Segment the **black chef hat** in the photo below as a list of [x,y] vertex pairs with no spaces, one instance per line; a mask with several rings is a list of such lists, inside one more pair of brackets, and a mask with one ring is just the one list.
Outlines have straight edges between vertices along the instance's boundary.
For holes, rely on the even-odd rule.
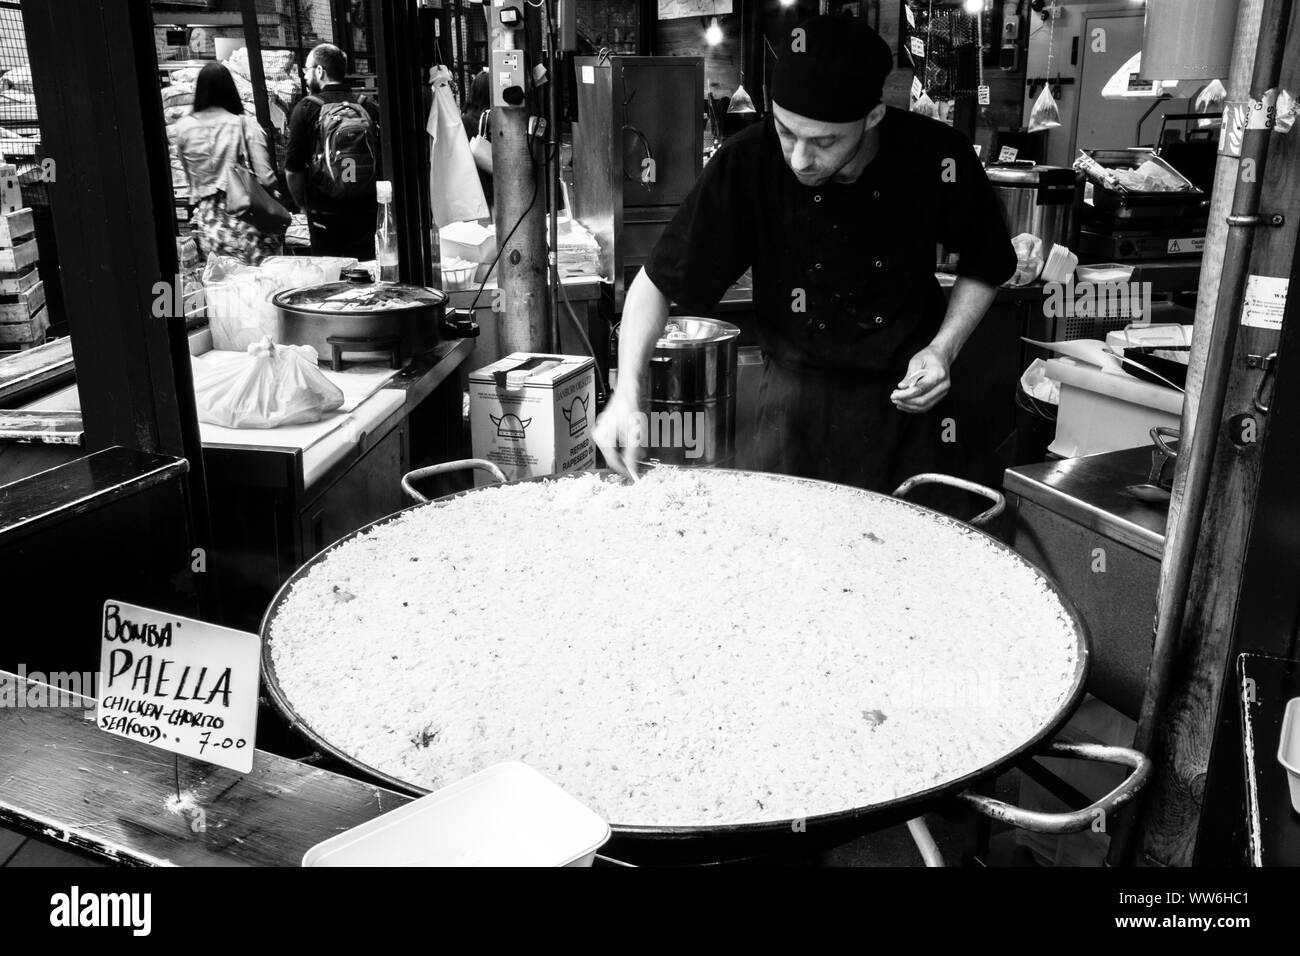
[[779,56],[771,81],[772,100],[784,109],[809,119],[826,122],[850,122],[864,118],[881,100],[884,82],[893,66],[892,53],[887,43],[873,30],[860,21],[849,17],[822,15],[807,19],[791,32],[789,40],[776,48]]

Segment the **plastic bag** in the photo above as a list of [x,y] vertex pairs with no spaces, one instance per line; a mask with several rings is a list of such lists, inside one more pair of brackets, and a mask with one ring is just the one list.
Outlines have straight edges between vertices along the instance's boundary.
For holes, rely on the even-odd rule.
[[1004,283],[1005,286],[1016,287],[1027,285],[1036,280],[1042,271],[1044,264],[1042,239],[1030,233],[1021,233],[1011,240],[1017,256],[1017,270],[1015,275]]
[[330,279],[325,269],[305,257],[274,257],[263,260],[261,267],[262,273],[275,283],[277,291],[325,284],[326,282],[337,281],[337,277]]
[[242,351],[266,337],[278,340],[278,313],[269,300],[279,289],[277,283],[260,269],[230,257],[210,256],[204,269],[203,276],[206,304],[214,350]]
[[318,421],[344,404],[344,394],[316,366],[316,350],[308,346],[277,346],[267,337],[247,348],[249,357],[210,374],[195,384],[197,415],[200,422],[232,428],[270,428]]
[[1021,387],[1026,394],[1042,402],[1052,405],[1059,405],[1060,383],[1049,378],[1046,373],[1046,362],[1039,358],[1035,358],[1022,374],[1020,381]]
[[439,228],[453,222],[487,218],[490,214],[460,114],[451,90],[450,71],[443,67],[437,67],[432,82],[434,98],[426,129],[431,139],[430,190],[432,219]]
[[938,108],[934,102],[923,89],[911,106],[911,111],[932,118],[938,118],[939,114]]
[[1030,121],[1028,131],[1032,133],[1045,131],[1061,125],[1058,105],[1051,93],[1049,84],[1045,84],[1043,89],[1036,100],[1031,112]]

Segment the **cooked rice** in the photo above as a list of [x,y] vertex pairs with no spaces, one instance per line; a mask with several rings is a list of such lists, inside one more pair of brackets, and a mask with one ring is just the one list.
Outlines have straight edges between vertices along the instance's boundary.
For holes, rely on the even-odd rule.
[[281,688],[308,725],[344,752],[386,773],[433,790],[500,761],[524,760],[618,825],[688,826],[797,819],[876,803],[943,785],[1004,757],[1038,733],[1068,697],[1075,682],[1076,639],[1066,610],[1041,575],[978,533],[905,504],[849,489],[741,473],[663,470],[627,486],[591,475],[482,490],[441,505],[415,509],[337,547],[291,588],[272,625],[273,656]]

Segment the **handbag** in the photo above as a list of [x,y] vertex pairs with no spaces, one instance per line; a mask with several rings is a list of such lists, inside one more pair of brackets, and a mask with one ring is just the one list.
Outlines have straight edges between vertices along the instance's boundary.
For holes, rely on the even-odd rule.
[[488,124],[491,109],[483,111],[480,117],[478,134],[470,139],[470,149],[477,167],[482,172],[491,175],[493,171],[492,152],[491,143],[487,136]]
[[236,158],[227,175],[226,208],[233,217],[252,225],[264,234],[284,233],[293,218],[288,210],[260,183],[251,168],[251,155],[247,147],[247,131],[245,126]]

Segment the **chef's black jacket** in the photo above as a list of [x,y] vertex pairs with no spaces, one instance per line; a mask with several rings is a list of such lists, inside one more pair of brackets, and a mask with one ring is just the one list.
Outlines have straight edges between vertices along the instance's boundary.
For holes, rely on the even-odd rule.
[[711,160],[654,249],[646,266],[647,275],[667,298],[688,310],[707,314],[748,267],[752,267],[756,333],[765,357],[756,448],[739,462],[748,467],[846,483],[887,492],[909,475],[949,466],[939,431],[949,411],[945,403],[923,416],[898,411],[889,400],[912,356],[931,342],[946,314],[946,299],[935,277],[936,243],[959,255],[958,273],[998,285],[1015,273],[1016,259],[998,202],[969,140],[944,123],[890,107],[880,124],[879,151],[855,182],[802,185],[786,165],[771,119],[730,138]]
[[934,274],[937,242],[960,255],[959,273],[997,285],[1015,273],[1016,259],[999,205],[970,142],[946,124],[906,111],[888,107],[880,129],[879,151],[856,182],[809,187],[800,183],[786,164],[771,119],[730,138],[705,166],[704,172],[655,247],[645,270],[665,297],[692,311],[710,312],[730,286],[752,265],[759,342],[778,364],[793,371],[898,373],[935,335],[946,312],[946,300]]

